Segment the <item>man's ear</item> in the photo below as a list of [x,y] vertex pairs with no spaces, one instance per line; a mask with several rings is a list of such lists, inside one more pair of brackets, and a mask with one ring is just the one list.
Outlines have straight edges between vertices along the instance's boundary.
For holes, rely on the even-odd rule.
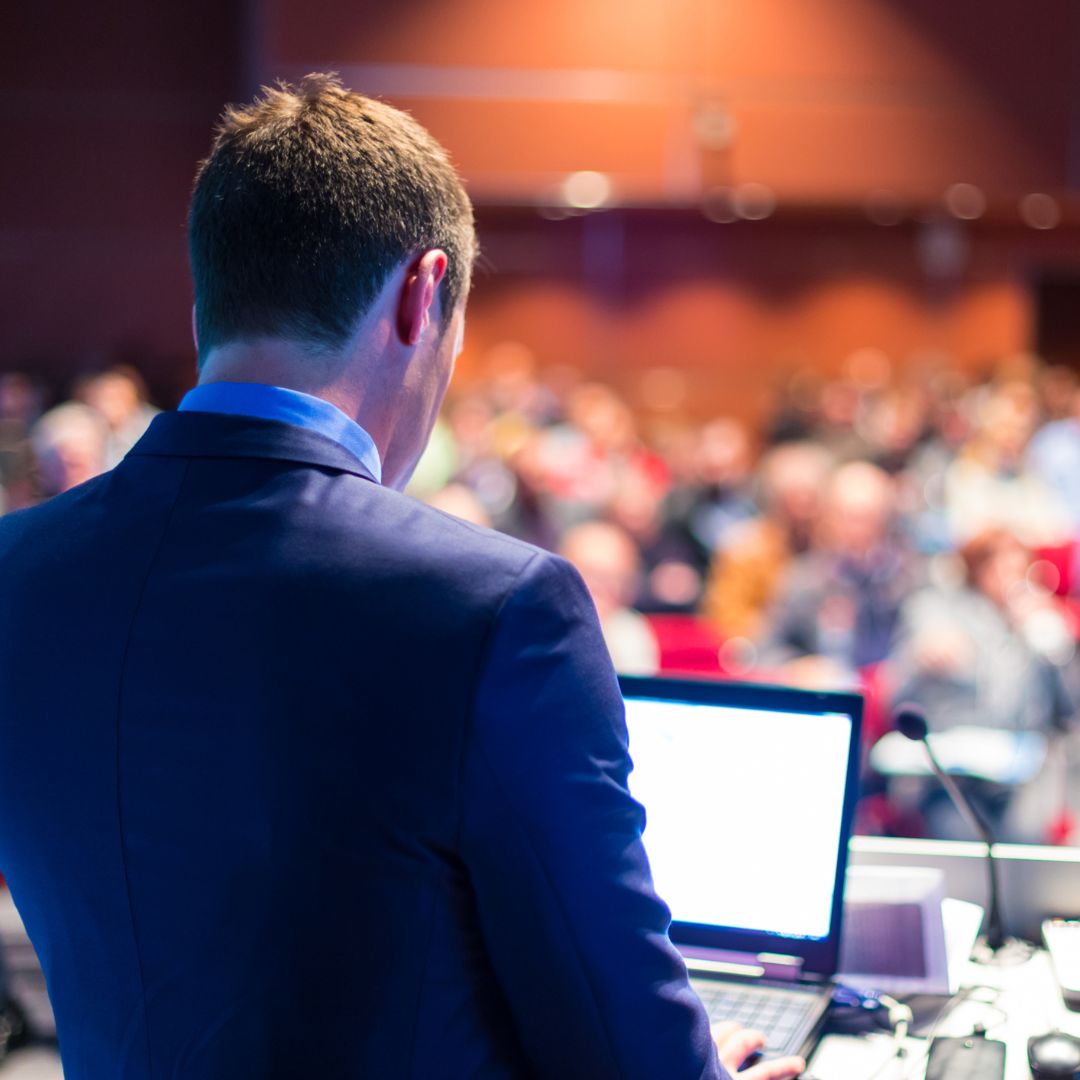
[[195,349],[196,355],[198,355],[199,347],[197,325],[197,314],[195,305],[193,304],[191,312],[191,327],[192,337]]
[[408,346],[417,346],[431,321],[431,310],[436,299],[438,287],[446,273],[448,258],[445,252],[439,249],[431,249],[426,251],[407,269],[401,291],[398,308],[397,331],[401,343]]

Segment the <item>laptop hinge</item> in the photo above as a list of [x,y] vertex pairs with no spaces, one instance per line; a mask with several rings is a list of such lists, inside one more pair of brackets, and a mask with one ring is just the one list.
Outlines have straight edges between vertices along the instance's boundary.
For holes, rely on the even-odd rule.
[[796,981],[802,977],[803,958],[773,953],[751,953],[714,949],[702,946],[680,945],[680,951],[686,960],[689,968],[695,971],[715,974]]

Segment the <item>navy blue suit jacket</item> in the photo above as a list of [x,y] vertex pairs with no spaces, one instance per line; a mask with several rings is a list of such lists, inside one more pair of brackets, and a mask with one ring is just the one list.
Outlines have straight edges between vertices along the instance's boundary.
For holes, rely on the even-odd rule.
[[577,575],[559,558],[459,521],[367,480],[349,452],[324,436],[282,423],[191,412],[162,415],[117,469],[39,507],[0,519],[0,864],[47,974],[67,1080],[302,1078],[628,1077],[672,1080],[721,1076],[702,1009],[667,936],[668,911],[654,893],[640,837],[644,814],[627,793],[628,754],[620,697],[591,603]]

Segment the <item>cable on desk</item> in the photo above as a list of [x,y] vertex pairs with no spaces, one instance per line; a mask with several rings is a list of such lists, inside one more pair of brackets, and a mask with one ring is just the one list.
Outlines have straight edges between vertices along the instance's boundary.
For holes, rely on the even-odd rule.
[[[884,1011],[893,1034],[892,1047],[889,1054],[866,1080],[882,1080],[883,1073],[890,1065],[899,1064],[902,1070],[897,1080],[909,1080],[920,1059],[918,1055],[913,1059],[904,1045],[913,1018],[910,1007],[886,994],[878,992],[861,992],[849,987],[837,986],[833,999],[837,1004],[860,1008],[879,1014]],[[960,1004],[967,1003],[981,1005],[997,1013],[1000,1019],[992,1024],[975,1023],[971,1035],[985,1037],[989,1028],[1008,1021],[1008,1013],[995,1003],[1001,992],[999,988],[984,984],[977,984],[962,988],[947,1001],[934,1020],[924,1039],[927,1047],[937,1034],[943,1022]],[[993,1000],[983,1000],[973,995],[985,991],[993,995]]]
[[877,1080],[885,1067],[895,1061],[903,1062],[908,1054],[904,1043],[913,1020],[913,1014],[910,1007],[887,994],[880,992],[861,992],[845,986],[838,986],[834,992],[834,1003],[857,1007],[876,1012],[885,1011],[888,1023],[893,1033],[892,1049],[888,1057],[875,1071],[868,1080]]
[[[968,1002],[985,1007],[998,1014],[1000,1018],[996,1023],[988,1025],[980,1023],[974,1025],[972,1035],[986,1035],[990,1028],[1008,1022],[1008,1013],[996,1003],[1001,993],[1000,988],[985,984],[976,984],[971,986],[962,987],[947,1003],[935,1019],[925,1037],[928,1042],[935,1037],[944,1019],[948,1016],[961,1004]],[[993,995],[993,1000],[986,1001],[974,996],[977,991],[987,991]]]

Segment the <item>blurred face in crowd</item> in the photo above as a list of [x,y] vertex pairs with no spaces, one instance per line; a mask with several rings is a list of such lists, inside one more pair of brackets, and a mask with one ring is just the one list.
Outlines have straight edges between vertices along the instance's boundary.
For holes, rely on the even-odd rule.
[[610,517],[629,534],[643,541],[651,540],[661,527],[663,491],[651,479],[637,472],[629,472],[621,478],[608,509]]
[[24,375],[17,373],[0,374],[0,420],[11,420],[29,424],[38,410],[38,394],[31,380]]
[[60,494],[100,474],[105,468],[105,432],[101,419],[88,407],[77,404],[66,404],[50,411],[39,420],[32,433],[32,441],[44,489],[48,495]]
[[598,383],[590,383],[577,388],[571,396],[568,412],[571,422],[599,447],[608,451],[618,451],[628,448],[635,441],[636,431],[632,413],[626,405],[610,388]]
[[859,388],[854,383],[844,380],[837,380],[826,385],[822,390],[820,407],[822,420],[828,426],[845,430],[854,426],[859,409],[860,399]]
[[762,463],[763,495],[770,515],[785,523],[796,532],[807,532],[819,516],[823,489],[832,464],[829,455],[818,446],[808,443],[791,443],[772,450]]
[[1004,530],[992,530],[975,538],[966,545],[962,552],[971,585],[1001,609],[1007,608],[1019,590],[1024,588],[1031,561],[1030,553],[1016,538]]
[[1047,420],[1056,420],[1072,416],[1078,387],[1076,374],[1069,368],[1059,365],[1055,365],[1045,369],[1039,380],[1039,387],[1044,413]]
[[960,373],[953,371],[939,371],[927,378],[923,388],[926,392],[929,428],[949,447],[960,447],[971,435],[971,410],[965,406],[970,388],[969,381]]
[[892,482],[882,470],[865,462],[856,462],[841,467],[834,474],[830,483],[824,510],[823,533],[827,546],[836,553],[856,559],[865,557],[881,545],[887,536],[894,508],[895,495]]
[[980,436],[993,455],[1003,464],[1013,464],[1020,458],[1037,425],[1038,419],[1038,403],[1035,393],[1028,384],[1014,383],[998,389],[987,401],[981,414]]
[[490,442],[490,431],[494,416],[494,411],[485,397],[479,394],[467,394],[454,401],[448,411],[448,419],[455,438],[461,451],[467,456],[478,455],[486,451]]
[[634,594],[640,566],[637,550],[629,536],[616,525],[602,522],[590,522],[572,528],[566,533],[559,552],[579,570],[592,597],[601,620],[628,606]]
[[545,441],[541,432],[533,430],[526,430],[507,455],[507,461],[519,483],[525,491],[532,493],[540,492],[547,486],[548,468],[545,452]]
[[120,372],[109,372],[96,376],[87,383],[83,391],[83,399],[103,417],[111,429],[118,430],[136,413],[142,403],[140,390],[133,379]]
[[925,398],[916,392],[894,391],[884,395],[873,411],[870,421],[875,443],[888,454],[907,454],[915,445],[926,427],[927,413]]
[[750,462],[749,440],[745,428],[736,421],[729,419],[721,419],[710,422],[702,429],[696,457],[698,479],[704,484],[722,488],[740,487],[747,480]]
[[537,384],[535,357],[529,347],[513,341],[500,344],[491,349],[486,357],[487,381],[491,398],[501,412],[516,412],[527,416],[533,407]]

